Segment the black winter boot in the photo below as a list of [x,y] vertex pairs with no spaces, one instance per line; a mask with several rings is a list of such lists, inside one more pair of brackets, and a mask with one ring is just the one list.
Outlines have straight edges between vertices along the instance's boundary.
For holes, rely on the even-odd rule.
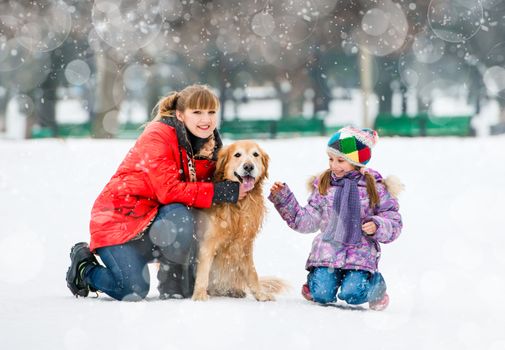
[[194,265],[183,265],[170,262],[161,262],[160,265],[157,276],[159,281],[158,289],[160,293],[160,299],[164,300],[167,299],[179,299],[188,298],[192,296],[194,285]]
[[191,298],[194,290],[194,286],[196,277],[196,265],[192,264],[188,264],[190,265],[186,265],[183,267],[183,271],[184,281],[182,290],[184,298]]
[[96,292],[96,290],[88,285],[83,279],[82,275],[85,268],[91,265],[99,265],[99,264],[94,255],[90,251],[88,244],[84,242],[80,242],[73,246],[70,253],[71,264],[66,275],[67,286],[75,297],[81,296],[84,297],[88,296],[89,291]]
[[160,262],[160,266],[158,272],[157,277],[159,281],[158,288],[160,295],[160,299],[164,300],[167,299],[180,299],[184,298],[182,291],[182,284],[183,272],[182,265],[169,262]]

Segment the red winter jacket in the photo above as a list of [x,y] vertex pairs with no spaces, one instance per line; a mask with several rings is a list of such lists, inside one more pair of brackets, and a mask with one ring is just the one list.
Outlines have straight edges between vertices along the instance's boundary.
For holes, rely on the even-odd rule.
[[93,206],[91,214],[90,231],[91,235],[90,248],[93,252],[97,248],[125,243],[135,237],[145,229],[156,215],[159,206],[171,203],[181,203],[191,207],[206,208],[211,206],[214,193],[214,185],[209,182],[215,169],[215,162],[208,160],[194,160],[197,182],[186,182],[182,180],[180,171],[182,158],[185,178],[189,180],[186,150],[180,147],[175,127],[159,122],[154,122],[149,124],[125,158],[114,175],[99,195]]

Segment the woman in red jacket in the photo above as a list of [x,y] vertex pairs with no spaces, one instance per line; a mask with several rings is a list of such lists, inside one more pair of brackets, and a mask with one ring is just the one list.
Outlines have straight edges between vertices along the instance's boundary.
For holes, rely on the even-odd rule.
[[[90,226],[91,238],[90,245],[82,241],[73,246],[70,254],[71,262],[66,278],[68,287],[75,296],[87,296],[90,291],[101,291],[118,300],[139,300],[145,298],[149,291],[149,272],[146,264],[157,259],[161,264],[158,274],[160,299],[191,297],[194,280],[194,268],[197,246],[195,235],[195,208],[209,208],[213,203],[228,202],[235,203],[246,195],[245,189],[237,182],[225,181],[217,183],[210,182],[214,171],[217,154],[222,145],[216,126],[216,122],[219,100],[206,86],[192,85],[179,92],[175,92],[159,101],[157,115],[145,129],[96,200],[92,209]],[[93,253],[99,255],[105,267],[99,264]]]

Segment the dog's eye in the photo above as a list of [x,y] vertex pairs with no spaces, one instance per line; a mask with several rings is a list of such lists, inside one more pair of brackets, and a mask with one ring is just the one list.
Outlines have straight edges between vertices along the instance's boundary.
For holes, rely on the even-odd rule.
[[234,154],[234,157],[238,157],[237,158],[241,156],[241,154],[242,153],[238,152]]
[[259,157],[259,153],[258,152],[254,152],[253,155],[255,157]]

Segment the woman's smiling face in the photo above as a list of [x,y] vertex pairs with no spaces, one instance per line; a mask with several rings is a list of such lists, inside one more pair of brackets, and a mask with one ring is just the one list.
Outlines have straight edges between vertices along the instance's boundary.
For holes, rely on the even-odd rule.
[[217,123],[217,111],[213,109],[194,109],[188,108],[183,112],[176,111],[177,118],[184,123],[188,130],[195,136],[202,138],[206,138],[212,135],[216,127]]

